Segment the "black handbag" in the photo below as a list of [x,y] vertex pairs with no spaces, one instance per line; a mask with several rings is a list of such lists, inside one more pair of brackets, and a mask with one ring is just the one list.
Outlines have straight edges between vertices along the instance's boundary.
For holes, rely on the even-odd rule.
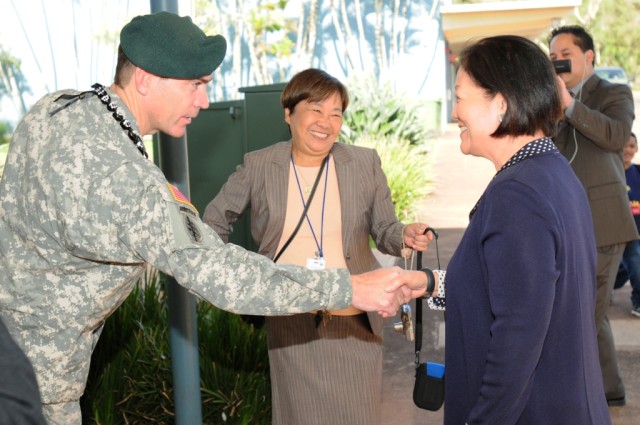
[[[414,404],[419,408],[431,411],[436,411],[440,409],[444,401],[445,385],[445,368],[442,364],[431,362],[426,362],[422,363],[420,359],[420,353],[422,346],[422,298],[416,298],[415,348],[415,355],[416,371],[413,398]],[[428,226],[424,233],[431,231],[434,236],[436,247],[436,252],[438,269],[440,269],[440,263],[438,247],[438,232]],[[418,270],[422,269],[422,252],[418,252],[416,268]]]
[[[426,363],[420,363],[416,371],[416,377],[413,394],[413,399],[416,406],[422,409],[433,411],[439,410],[443,404],[444,400],[444,387],[445,383],[444,376],[444,366],[440,364],[428,362]],[[436,370],[441,369],[442,374],[438,376],[430,376],[429,373],[432,365],[439,366]]]

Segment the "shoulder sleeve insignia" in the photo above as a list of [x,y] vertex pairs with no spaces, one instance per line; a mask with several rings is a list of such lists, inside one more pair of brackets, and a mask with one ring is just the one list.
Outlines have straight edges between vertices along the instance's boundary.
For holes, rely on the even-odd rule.
[[195,219],[188,215],[184,213],[183,218],[185,227],[188,234],[192,242],[200,244],[203,240],[203,236]]
[[187,205],[197,212],[197,210],[193,204],[180,192],[178,188],[167,182],[167,185],[175,201]]

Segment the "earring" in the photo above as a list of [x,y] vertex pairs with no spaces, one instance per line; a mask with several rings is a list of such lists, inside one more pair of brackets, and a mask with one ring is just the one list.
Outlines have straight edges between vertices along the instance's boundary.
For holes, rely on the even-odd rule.
[[502,123],[504,116],[504,114],[499,114],[498,117],[500,123]]

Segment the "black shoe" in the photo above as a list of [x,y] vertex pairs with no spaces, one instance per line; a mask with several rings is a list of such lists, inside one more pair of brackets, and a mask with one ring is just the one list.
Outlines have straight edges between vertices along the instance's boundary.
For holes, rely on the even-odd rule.
[[607,402],[608,406],[623,406],[626,404],[626,400],[624,396],[620,398],[608,399],[607,398]]

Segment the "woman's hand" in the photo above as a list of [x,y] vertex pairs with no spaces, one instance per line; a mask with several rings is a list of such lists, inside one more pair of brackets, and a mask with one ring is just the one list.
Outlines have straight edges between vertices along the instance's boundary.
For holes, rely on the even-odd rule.
[[424,232],[429,226],[423,223],[412,223],[406,225],[403,230],[403,236],[404,244],[409,248],[419,251],[424,251],[427,249],[430,242],[433,238],[433,234],[429,231],[425,236]]

